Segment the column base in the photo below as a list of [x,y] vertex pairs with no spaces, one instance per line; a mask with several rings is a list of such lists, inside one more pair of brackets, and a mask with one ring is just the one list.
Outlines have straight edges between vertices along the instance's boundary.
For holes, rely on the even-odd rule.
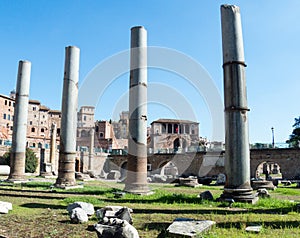
[[224,192],[223,193],[218,200],[220,201],[224,201],[228,202],[228,201],[232,200],[235,202],[239,202],[255,204],[258,200],[259,198],[252,193],[253,192],[252,188],[248,189],[249,188],[244,189],[240,189],[224,188]]
[[28,180],[25,175],[11,175],[13,176],[9,176],[6,181],[9,182],[18,183],[27,182]]
[[151,191],[147,184],[126,184],[124,190],[125,192],[139,195],[149,195],[153,194],[153,191]]
[[55,187],[61,188],[72,187],[76,186],[77,184],[76,185],[76,180],[68,180],[60,178],[57,178],[55,185]]

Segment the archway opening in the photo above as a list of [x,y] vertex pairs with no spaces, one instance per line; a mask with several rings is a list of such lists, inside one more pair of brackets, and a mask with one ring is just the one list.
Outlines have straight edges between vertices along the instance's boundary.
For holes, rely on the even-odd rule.
[[121,166],[120,171],[121,175],[120,180],[122,180],[126,178],[127,174],[127,162],[124,162]]
[[180,139],[178,138],[176,138],[173,143],[174,152],[178,152],[179,149],[181,145],[180,143]]
[[160,175],[163,175],[175,178],[176,177],[178,176],[178,169],[176,165],[171,161],[168,162],[162,165],[160,171]]
[[255,173],[255,177],[256,179],[273,180],[278,180],[282,179],[282,174],[281,167],[278,163],[269,161],[264,161],[258,165]]

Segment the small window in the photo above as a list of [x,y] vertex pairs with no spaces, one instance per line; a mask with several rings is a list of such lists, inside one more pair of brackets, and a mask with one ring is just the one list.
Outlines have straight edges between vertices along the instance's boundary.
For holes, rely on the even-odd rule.
[[41,132],[44,133],[45,131],[45,129],[43,128],[41,128]]
[[172,124],[168,124],[168,133],[172,133]]
[[84,115],[83,120],[86,121],[86,116],[85,117]]
[[13,126],[11,126],[10,128],[11,132],[13,130]]
[[6,119],[6,114],[4,112],[3,117],[3,119]]
[[36,146],[36,144],[34,143],[32,143],[32,147],[35,148]]
[[36,107],[33,107],[33,111],[36,111]]
[[57,128],[57,136],[60,136],[60,128]]
[[11,101],[9,101],[9,106],[11,106]]
[[31,129],[31,132],[35,132],[35,128],[33,126]]
[[164,122],[162,125],[162,133],[166,133],[166,124]]
[[7,100],[5,100],[5,105],[7,105]]
[[9,114],[8,113],[7,119],[10,120],[11,118]]
[[99,135],[100,138],[103,138],[104,137],[104,133],[102,132],[100,132]]
[[32,121],[31,122],[30,120],[29,125],[32,125]]

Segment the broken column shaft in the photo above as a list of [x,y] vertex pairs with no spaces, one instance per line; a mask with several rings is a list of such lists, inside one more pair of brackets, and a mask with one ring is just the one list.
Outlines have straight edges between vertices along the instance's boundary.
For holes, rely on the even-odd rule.
[[70,46],[66,47],[65,56],[64,82],[63,84],[62,107],[61,129],[60,138],[59,164],[58,173],[58,177],[56,181],[56,186],[60,187],[64,187],[76,185],[75,174],[76,141],[77,118],[78,96],[78,88],[79,66],[79,55],[80,51],[78,47]]
[[14,118],[13,128],[12,143],[11,153],[10,160],[10,173],[8,179],[10,181],[21,181],[25,179],[25,168],[26,146],[26,142],[27,122],[28,112],[29,92],[30,82],[31,66],[31,62],[27,61],[19,61],[19,62],[16,91]]
[[50,146],[50,161],[52,169],[52,172],[55,172],[57,168],[56,167],[56,138],[57,128],[56,123],[52,123],[51,127],[51,131]]
[[245,69],[246,65],[244,59],[244,55],[241,20],[239,7],[231,5],[221,5],[222,32],[223,63],[224,83],[224,93],[225,115],[225,160],[226,182],[224,188],[224,192],[220,198],[231,198],[236,201],[247,202],[253,202],[252,188],[250,182],[250,152],[249,147],[248,124],[247,112],[249,111],[247,104]]
[[146,194],[150,192],[147,182],[147,33],[143,26],[139,26],[131,28],[131,42],[130,65],[129,113],[129,127],[127,175],[125,186],[125,191],[137,194]]
[[91,170],[89,171],[93,170],[93,166],[92,166],[94,154],[94,128],[91,128],[90,131],[90,142],[89,151],[89,155],[88,170]]

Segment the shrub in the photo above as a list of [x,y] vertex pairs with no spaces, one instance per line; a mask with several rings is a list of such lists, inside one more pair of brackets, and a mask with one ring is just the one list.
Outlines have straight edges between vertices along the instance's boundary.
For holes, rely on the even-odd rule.
[[[38,159],[35,154],[30,148],[26,148],[26,152],[25,167],[25,172],[28,173],[34,173],[38,165]],[[10,150],[4,154],[1,159],[1,164],[9,165],[10,167],[10,160],[11,150]]]

